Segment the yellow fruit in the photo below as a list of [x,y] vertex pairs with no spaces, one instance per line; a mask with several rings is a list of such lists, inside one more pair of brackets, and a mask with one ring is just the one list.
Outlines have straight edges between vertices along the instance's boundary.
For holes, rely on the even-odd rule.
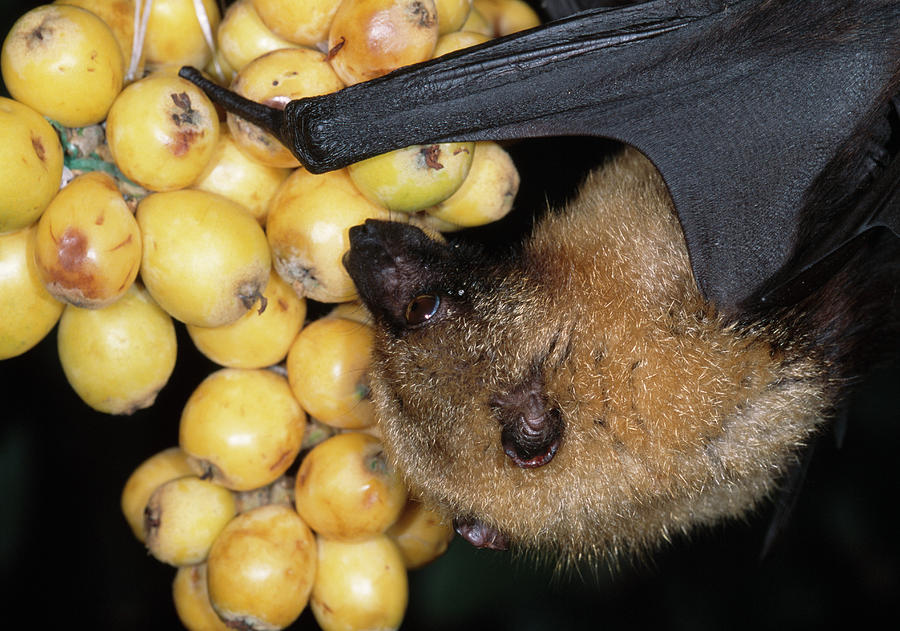
[[416,569],[425,565],[443,554],[454,536],[454,530],[450,521],[418,501],[409,500],[402,514],[386,533],[398,546],[407,569]]
[[54,297],[80,307],[95,308],[107,306],[122,296],[134,281],[140,268],[141,256],[141,235],[136,221],[111,176],[103,172],[90,172],[76,177],[55,197],[41,217],[35,239],[35,260],[45,286]]
[[38,218],[59,189],[63,164],[62,149],[57,134],[45,119],[31,108],[14,100],[0,97],[0,137],[3,141],[0,145],[0,161],[4,165],[0,173],[0,233],[15,231],[30,225]]
[[[294,43],[280,37],[271,31],[264,23],[254,8],[252,0],[238,0],[227,9],[218,29],[217,39],[219,50],[231,66],[238,71],[257,57],[277,49],[296,47]],[[288,6],[296,6],[296,2]]]
[[416,145],[379,155],[348,166],[348,172],[354,183],[366,197],[390,210],[410,213],[429,207],[446,199],[458,189],[469,172],[474,149],[474,142]]
[[191,475],[168,481],[161,485],[151,494],[144,512],[144,534],[148,551],[158,560],[176,566],[196,564],[205,560],[213,542],[225,526],[236,514],[234,498],[231,491],[212,482]]
[[[212,52],[204,34],[193,0],[153,0],[144,46],[147,65],[156,66],[169,64],[202,67],[206,65],[212,56]],[[215,35],[220,19],[220,14],[216,0],[202,0],[211,35]]]
[[432,55],[438,36],[438,20],[433,0],[344,0],[340,5],[331,24],[328,40],[329,59],[336,72],[348,86],[384,75],[400,67],[429,59]]
[[[307,48],[290,48],[273,51],[255,59],[243,67],[235,77],[231,89],[250,100],[282,109],[291,100],[334,92],[342,88],[343,84],[327,62],[323,53]],[[299,166],[299,162],[275,137],[232,113],[228,113],[227,118],[229,128],[236,142],[246,153],[264,164],[276,167],[292,168]]]
[[317,565],[317,554],[315,538],[309,528],[291,507],[281,504],[274,504],[257,508],[237,516],[225,528],[213,544],[207,563],[209,597],[215,610],[233,628],[266,631],[283,628],[295,621],[306,606],[312,587]]
[[187,325],[187,331],[198,349],[211,360],[223,366],[242,368],[260,368],[276,364],[284,359],[303,324],[306,313],[306,301],[298,296],[272,269],[264,295],[266,307],[260,314],[259,303],[233,323],[211,328]]
[[477,7],[473,5],[465,21],[459,30],[462,31],[469,31],[482,34],[490,38],[494,38],[494,30],[492,25],[488,23],[487,19],[478,11]]
[[218,48],[210,61],[204,68],[205,72],[211,76],[212,80],[221,85],[230,85],[230,84],[237,72],[224,56],[221,49]]
[[176,356],[176,340],[174,327],[170,317],[155,303],[145,289],[134,283],[119,301],[100,309],[84,309],[67,304],[60,320],[58,332],[58,351],[63,370],[70,384],[83,401],[96,410],[111,414],[127,414],[152,405],[158,392],[167,382],[174,367]]
[[428,214],[428,209],[410,215],[409,224],[419,228],[425,232],[428,236],[434,240],[438,240],[437,235],[443,237],[442,233],[457,231],[462,229],[462,227],[439,219]]
[[220,129],[220,135],[214,151],[204,170],[191,187],[221,195],[241,204],[254,216],[261,225],[265,225],[269,202],[280,186],[290,173],[289,169],[268,166],[250,157],[238,148],[227,126]]
[[499,37],[540,25],[540,19],[537,13],[523,0],[474,0],[473,6],[486,20],[492,27],[494,36]]
[[371,314],[363,303],[359,301],[352,301],[350,302],[340,303],[330,310],[325,317],[335,317],[347,319],[361,324],[370,325],[373,323]]
[[[102,19],[113,32],[120,49],[127,70],[131,64],[133,51],[135,0],[55,0],[55,4],[63,4],[76,6],[92,12]],[[142,76],[144,56],[143,51],[134,67],[134,76]],[[126,76],[126,82],[130,78]]]
[[144,541],[144,510],[151,495],[159,486],[173,479],[193,474],[185,453],[178,447],[171,447],[153,455],[141,463],[131,474],[124,485],[120,501],[121,508],[126,520],[137,538],[142,542]]
[[250,490],[269,484],[283,474],[296,458],[301,446],[306,422],[306,415],[294,398],[286,379],[272,371],[225,368],[211,374],[193,392],[183,410],[179,430],[179,445],[190,457],[192,466],[197,474],[233,490]]
[[172,74],[161,72],[132,83],[118,97],[110,110],[106,125],[107,143],[117,165],[128,178],[148,189],[155,191],[167,191],[187,187],[202,173],[214,151],[219,135],[218,115],[213,105],[201,90],[189,82]]
[[358,541],[382,533],[397,520],[404,508],[408,494],[399,477],[387,463],[381,442],[372,436],[357,432],[348,432],[333,436],[313,448],[304,458],[296,477],[295,502],[297,511],[315,532],[327,538],[343,541]]
[[65,305],[53,298],[45,288],[34,263],[33,245],[35,228],[31,227],[14,232],[0,235],[0,360],[17,356],[29,350],[44,338],[58,321]]
[[110,28],[95,14],[78,7],[60,4],[39,6],[23,15],[13,26],[3,44],[0,62],[4,84],[13,98],[28,105],[41,114],[69,127],[79,127],[99,123],[105,118],[112,103],[123,87],[125,63],[117,42]]
[[322,318],[312,322],[302,330],[290,348],[286,363],[289,382],[296,398],[307,412],[319,421],[340,428],[356,429],[371,426],[375,421],[373,404],[369,398],[368,375],[374,336],[373,327],[343,318]]
[[439,34],[444,35],[454,31],[458,31],[467,19],[472,6],[472,0],[434,0],[438,18]]
[[466,179],[454,194],[442,202],[427,210],[428,216],[460,226],[467,227],[482,225],[502,218],[511,210],[520,182],[519,174],[509,154],[494,141],[476,142],[472,164]]
[[383,535],[360,542],[340,542],[318,537],[318,568],[310,601],[311,608],[320,627],[325,631],[360,631],[372,629],[385,630],[397,629],[403,620],[408,600],[408,585],[407,574],[399,551],[390,538]]
[[206,562],[179,568],[173,581],[173,600],[179,620],[188,631],[232,631],[218,616],[210,603],[207,585],[207,567]]
[[149,195],[140,202],[136,216],[143,235],[144,244],[141,276],[148,290],[165,310],[178,320],[198,326],[218,326],[235,321],[256,303],[265,288],[271,266],[268,245],[263,230],[252,216],[239,204],[218,195],[196,190],[180,190]]
[[342,0],[252,0],[253,5],[262,20],[273,32],[290,41],[307,46],[316,46],[327,39],[329,26]]
[[492,38],[482,33],[478,33],[470,31],[454,31],[440,37],[437,42],[433,56],[438,57],[448,53],[466,48],[489,41]]
[[289,283],[298,294],[322,302],[344,302],[357,298],[356,288],[342,264],[342,259],[349,246],[348,229],[370,218],[387,220],[390,215],[386,209],[371,202],[355,187],[345,169],[315,175],[299,168],[287,178],[271,201],[266,231],[275,267],[282,278]]

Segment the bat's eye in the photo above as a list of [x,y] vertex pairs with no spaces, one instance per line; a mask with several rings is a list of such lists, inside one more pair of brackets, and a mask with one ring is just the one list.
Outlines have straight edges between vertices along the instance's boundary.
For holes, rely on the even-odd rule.
[[440,305],[440,297],[434,294],[424,294],[416,297],[409,302],[406,309],[405,316],[407,323],[412,326],[422,325],[431,319],[437,312]]

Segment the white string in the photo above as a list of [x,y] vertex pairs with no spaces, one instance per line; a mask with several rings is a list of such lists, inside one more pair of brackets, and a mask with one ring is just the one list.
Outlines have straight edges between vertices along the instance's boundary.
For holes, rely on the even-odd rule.
[[224,76],[224,73],[215,54],[215,43],[208,15],[202,0],[193,0],[196,15],[197,15],[204,37],[209,48],[212,53],[212,62],[217,76]]
[[131,56],[129,66],[125,78],[126,82],[130,81],[135,78],[143,50],[148,23],[153,0],[135,0],[134,21],[134,27]]

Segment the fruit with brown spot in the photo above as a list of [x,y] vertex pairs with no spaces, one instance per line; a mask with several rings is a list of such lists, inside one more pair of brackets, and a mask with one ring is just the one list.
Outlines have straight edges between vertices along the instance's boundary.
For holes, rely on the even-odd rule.
[[78,176],[59,192],[41,216],[35,238],[35,261],[44,283],[50,293],[58,299],[84,308],[98,308],[106,306],[119,299],[136,279],[141,263],[141,234],[137,223],[111,176],[104,172],[95,171]]

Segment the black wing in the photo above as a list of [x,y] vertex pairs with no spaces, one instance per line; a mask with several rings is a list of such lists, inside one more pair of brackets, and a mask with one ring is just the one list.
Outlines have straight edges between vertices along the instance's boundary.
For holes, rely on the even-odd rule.
[[[594,9],[387,75],[328,95],[291,102],[282,112],[230,97],[207,83],[202,87],[227,108],[274,131],[310,170],[323,172],[405,145],[444,141],[571,135],[605,136],[636,146],[657,165],[670,190],[684,231],[696,280],[703,293],[725,311],[738,312],[767,301],[795,300],[797,293],[815,289],[819,258],[841,259],[843,246],[875,222],[898,229],[897,111],[890,105],[900,83],[900,4],[894,0],[829,0],[812,4],[789,0],[658,0],[631,6]],[[795,282],[796,270],[804,270],[803,282]]]

